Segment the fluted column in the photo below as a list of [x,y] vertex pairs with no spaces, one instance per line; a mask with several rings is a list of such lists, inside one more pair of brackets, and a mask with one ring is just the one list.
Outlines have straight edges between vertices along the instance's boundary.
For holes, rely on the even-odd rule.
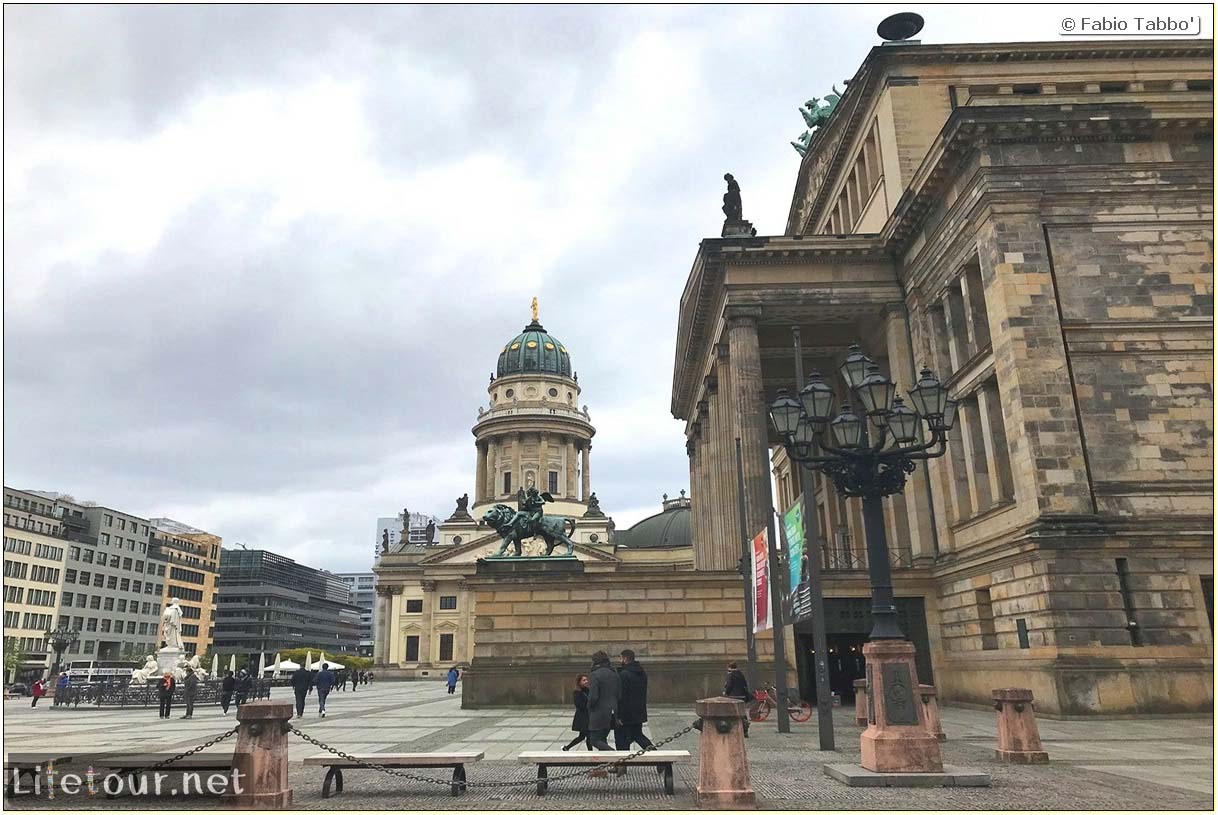
[[523,459],[524,445],[524,433],[515,433],[513,438],[514,440],[514,470],[512,492],[514,494],[524,487],[524,463]]
[[546,432],[539,432],[539,442],[538,487],[539,491],[549,491],[548,475],[549,471],[548,448],[548,438],[549,434]]
[[696,423],[691,429],[687,440],[686,447],[690,465],[690,499],[691,503],[690,524],[691,541],[693,545],[694,569],[705,569],[706,551],[703,534],[703,520],[708,510],[708,498],[700,493],[699,449],[697,435],[698,429]]
[[497,441],[491,440],[487,442],[487,452],[486,479],[484,483],[485,496],[489,500],[494,500],[498,494],[498,482],[497,457],[498,445]]
[[474,502],[476,504],[482,501],[485,493],[487,477],[487,444],[484,442],[479,442],[476,446],[477,453],[476,468],[475,491]]
[[723,546],[726,568],[735,568],[740,556],[740,538],[735,449],[733,427],[734,416],[731,368],[727,345],[721,342],[717,350],[716,374],[718,397],[718,408],[717,424],[713,431],[719,438],[720,459],[714,497],[715,503],[713,511],[720,517],[725,539]]
[[729,343],[729,352],[732,360],[733,398],[735,410],[734,436],[741,438],[746,504],[746,531],[750,536],[755,535],[765,526],[770,510],[767,480],[769,476],[768,446],[766,435],[761,364],[757,325],[761,312],[760,307],[729,306],[727,310]]
[[379,667],[383,667],[389,664],[387,660],[386,634],[390,629],[390,623],[388,619],[389,597],[384,587],[377,587],[376,594],[376,620],[374,644],[374,664]]
[[725,534],[721,514],[718,510],[718,491],[719,475],[722,465],[722,447],[717,428],[720,409],[717,382],[713,375],[706,380],[706,455],[705,488],[708,494],[708,532],[710,543],[708,550],[710,567],[717,570],[726,568],[723,562],[722,551],[724,546]]
[[435,605],[437,582],[433,580],[422,580],[423,598],[423,613],[421,621],[419,667],[430,667],[433,661],[433,642],[434,638],[433,623],[433,616]]
[[587,501],[590,494],[590,451],[591,441],[584,441],[582,448],[581,477],[582,484],[581,485],[582,491],[581,500]]

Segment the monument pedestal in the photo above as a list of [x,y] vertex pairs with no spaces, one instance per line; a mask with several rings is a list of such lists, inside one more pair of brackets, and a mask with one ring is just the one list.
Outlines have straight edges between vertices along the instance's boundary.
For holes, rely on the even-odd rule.
[[861,767],[874,773],[943,773],[943,765],[938,738],[928,732],[922,716],[915,662],[915,647],[906,640],[877,640],[865,644],[863,648],[867,674],[868,725],[861,737]]
[[175,647],[167,646],[158,650],[156,654],[157,663],[161,677],[167,672],[174,673],[179,663],[185,657],[185,651]]

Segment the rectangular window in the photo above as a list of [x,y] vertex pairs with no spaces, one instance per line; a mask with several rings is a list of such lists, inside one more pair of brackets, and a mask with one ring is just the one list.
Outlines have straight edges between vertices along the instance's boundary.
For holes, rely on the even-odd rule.
[[82,553],[82,558],[83,562],[88,563],[94,563],[94,554],[93,550],[84,550]]
[[101,606],[101,596],[90,596],[90,602],[89,606],[91,609],[100,610]]
[[982,646],[983,650],[994,650],[998,648],[990,590],[986,589],[980,589],[975,592]]
[[106,584],[106,588],[112,590],[116,589],[118,584],[118,580],[117,576],[112,575],[107,577]]
[[450,633],[440,634],[439,647],[439,661],[446,662],[452,661],[453,655],[454,635]]
[[64,591],[62,595],[62,604],[65,606],[71,606],[73,603],[73,593]]
[[124,558],[122,561],[122,569],[129,571],[132,569],[132,564],[133,562],[131,558]]
[[457,607],[457,596],[440,596],[440,610],[455,610]]
[[97,626],[98,620],[95,618],[89,618],[86,622],[86,630],[91,632],[97,630]]
[[120,598],[117,602],[117,611],[120,613],[125,613],[127,610],[127,600]]
[[76,594],[76,607],[82,608],[86,607],[87,601],[88,596],[84,594]]
[[406,599],[406,613],[422,613],[423,602],[422,599]]
[[108,619],[103,619],[101,622],[101,629],[100,629],[102,633],[109,633],[111,630],[112,621]]
[[127,578],[121,578],[119,584],[119,589],[122,591],[130,591],[130,580]]
[[409,662],[417,662],[419,658],[419,636],[410,635],[406,637],[406,651],[405,660]]
[[98,573],[93,576],[93,586],[99,588],[103,588],[105,581],[105,577],[102,573]]
[[[135,634],[136,628],[136,623],[133,621],[128,621],[126,624],[126,633],[130,635]],[[183,634],[187,634],[186,630],[187,626],[183,626]]]
[[99,538],[102,545],[108,546],[110,542],[110,535],[107,533],[101,533]]
[[93,654],[95,647],[95,642],[90,640],[89,641],[85,641],[83,650],[84,654]]
[[511,472],[505,472],[503,475],[503,494],[510,494],[512,487],[512,476]]
[[548,471],[548,491],[553,494],[557,494],[559,491],[558,481],[559,473],[556,471]]
[[122,518],[118,518],[118,526],[120,531],[126,531],[126,521]]
[[104,600],[104,610],[109,611],[114,610],[115,601],[113,597],[106,597]]

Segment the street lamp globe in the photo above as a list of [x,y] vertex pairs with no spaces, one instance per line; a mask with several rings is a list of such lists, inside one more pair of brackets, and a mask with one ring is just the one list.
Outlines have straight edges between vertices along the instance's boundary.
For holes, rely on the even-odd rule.
[[835,442],[839,448],[852,449],[858,447],[860,441],[862,425],[858,416],[854,414],[849,402],[842,404],[842,410],[830,425]]
[[909,393],[915,409],[922,416],[926,418],[934,429],[938,418],[943,416],[946,405],[947,393],[933,372],[928,368],[924,367],[921,371],[919,379],[914,387]]
[[904,403],[900,396],[895,396],[891,407],[887,415],[887,425],[897,443],[902,444],[914,442],[918,437],[921,417]]
[[829,421],[832,415],[832,409],[835,396],[833,390],[823,379],[819,371],[813,370],[808,377],[807,383],[798,395],[808,419],[821,425]]
[[889,411],[895,391],[895,384],[882,374],[878,366],[870,362],[867,367],[867,374],[854,389],[866,413],[874,417],[881,417]]
[[784,437],[792,436],[796,431],[802,411],[800,403],[789,395],[786,389],[780,389],[776,398],[770,407],[770,415],[776,429]]
[[872,362],[861,350],[857,344],[852,344],[849,349],[845,360],[839,369],[848,386],[852,389],[856,388],[863,380],[867,373],[867,366]]

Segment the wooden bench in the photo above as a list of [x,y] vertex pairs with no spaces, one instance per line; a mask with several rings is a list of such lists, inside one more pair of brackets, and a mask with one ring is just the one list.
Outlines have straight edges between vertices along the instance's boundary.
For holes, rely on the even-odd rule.
[[[547,767],[563,767],[595,766],[617,761],[632,755],[631,751],[589,751],[585,752],[541,751],[527,751],[519,754],[518,759],[521,764],[535,764],[537,768],[537,795],[545,795],[548,785]],[[665,792],[671,796],[675,793],[673,768],[675,764],[688,764],[691,760],[691,753],[683,750],[652,750],[629,759],[624,765],[651,766],[659,768],[663,776]]]
[[341,793],[344,788],[342,769],[369,769],[361,762],[399,769],[416,768],[452,768],[451,795],[455,797],[466,791],[466,766],[484,758],[484,751],[466,751],[468,752],[391,754],[385,753],[352,754],[354,761],[329,754],[306,757],[303,763],[307,766],[323,766],[328,768],[322,787],[322,798],[330,798],[332,784],[335,793]]
[[5,778],[5,795],[14,795],[16,786],[20,781],[22,775],[28,775],[35,779],[39,771],[52,764],[57,765],[70,763],[74,756],[51,752],[14,752],[5,754],[3,767]]
[[[154,754],[114,754],[101,757],[96,763],[100,766],[113,771],[103,781],[103,789],[108,799],[116,798],[122,791],[127,777],[141,774],[170,757],[167,753]],[[212,753],[202,752],[185,757],[163,768],[162,772],[211,772],[222,771],[232,774],[234,756],[232,752],[218,752]],[[121,786],[118,793],[108,792],[107,778],[115,776],[119,777]]]

